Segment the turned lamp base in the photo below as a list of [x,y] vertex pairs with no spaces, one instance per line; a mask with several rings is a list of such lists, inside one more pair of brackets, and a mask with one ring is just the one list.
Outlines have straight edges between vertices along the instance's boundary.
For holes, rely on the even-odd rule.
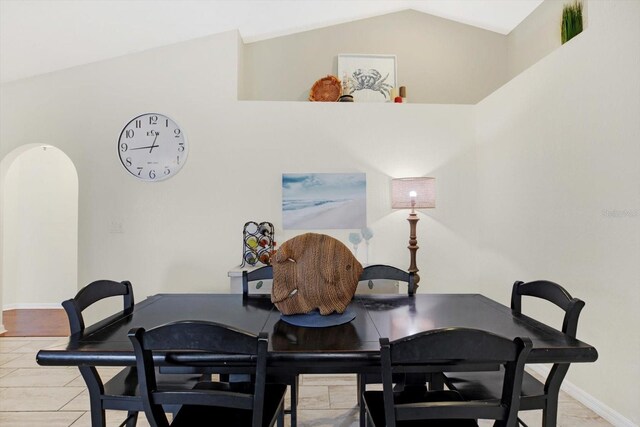
[[409,244],[408,248],[410,252],[410,265],[408,269],[409,273],[414,273],[414,284],[416,289],[417,289],[420,278],[418,274],[419,270],[416,263],[416,253],[419,248],[417,244],[416,227],[419,219],[416,213],[412,211],[407,219],[410,225],[410,233]]

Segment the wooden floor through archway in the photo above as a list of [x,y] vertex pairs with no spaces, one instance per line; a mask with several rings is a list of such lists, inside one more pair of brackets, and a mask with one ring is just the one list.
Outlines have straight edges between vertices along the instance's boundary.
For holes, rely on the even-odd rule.
[[3,323],[7,332],[0,334],[3,337],[28,337],[32,336],[43,337],[64,337],[69,335],[69,323],[64,309],[12,309],[3,311]]

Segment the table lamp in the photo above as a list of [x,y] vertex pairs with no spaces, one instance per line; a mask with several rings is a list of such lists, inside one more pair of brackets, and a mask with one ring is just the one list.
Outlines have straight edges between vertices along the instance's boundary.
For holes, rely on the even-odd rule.
[[419,270],[416,264],[416,253],[418,249],[416,233],[416,226],[419,219],[414,209],[435,208],[435,178],[429,177],[410,177],[402,178],[392,179],[392,209],[411,209],[408,219],[410,226],[409,244],[408,248],[410,252],[410,264],[408,271],[414,273],[414,281],[416,288],[420,279],[417,273]]

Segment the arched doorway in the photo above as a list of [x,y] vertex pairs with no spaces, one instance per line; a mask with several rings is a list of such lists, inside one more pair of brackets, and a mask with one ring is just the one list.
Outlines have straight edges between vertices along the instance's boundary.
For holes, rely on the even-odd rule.
[[17,148],[7,155],[0,164],[0,235],[2,240],[0,254],[2,275],[0,285],[0,307],[5,309],[18,308],[60,308],[60,302],[77,291],[78,203],[78,179],[75,167],[67,155],[58,148],[43,144],[31,144]]

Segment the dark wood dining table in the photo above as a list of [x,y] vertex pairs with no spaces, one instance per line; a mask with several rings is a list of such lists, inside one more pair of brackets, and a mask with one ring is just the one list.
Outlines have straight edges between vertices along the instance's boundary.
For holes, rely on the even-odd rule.
[[[135,357],[127,333],[133,327],[149,328],[178,320],[202,320],[220,322],[255,334],[262,332],[269,332],[269,365],[271,369],[295,373],[363,373],[379,371],[379,337],[387,337],[393,340],[427,330],[446,327],[465,327],[483,329],[510,338],[518,336],[529,337],[534,345],[526,363],[593,362],[599,357],[595,348],[529,317],[512,313],[510,308],[479,294],[356,295],[350,306],[357,316],[349,323],[326,328],[314,328],[294,326],[282,320],[280,313],[271,302],[268,295],[243,296],[238,294],[159,294],[150,297],[135,305],[133,312],[116,314],[87,328],[82,336],[71,337],[65,345],[38,351],[37,363],[47,366],[129,366],[135,364]],[[233,365],[217,356],[201,355],[202,365],[214,366],[219,365],[232,369]]]
[[[379,338],[386,337],[393,340],[428,330],[450,327],[466,327],[486,330],[505,337],[529,337],[534,345],[526,363],[593,362],[599,357],[595,348],[543,323],[521,314],[513,313],[510,308],[479,294],[356,295],[349,306],[356,316],[351,322],[336,326],[321,328],[301,327],[292,325],[283,320],[280,313],[271,302],[269,295],[213,294],[159,294],[150,297],[135,305],[132,312],[116,314],[86,328],[82,335],[69,337],[68,342],[58,347],[39,350],[36,362],[45,366],[135,366],[135,357],[127,333],[133,327],[151,328],[178,320],[201,320],[221,323],[256,334],[266,331],[269,335],[268,370],[273,373],[297,374],[310,373],[380,373]],[[235,373],[251,373],[249,360],[223,355],[185,353],[181,355],[175,355],[168,361],[160,355],[154,355],[158,364],[169,372],[184,372],[175,367],[183,362],[199,364],[198,372]],[[431,384],[436,387],[443,386],[440,382]]]

